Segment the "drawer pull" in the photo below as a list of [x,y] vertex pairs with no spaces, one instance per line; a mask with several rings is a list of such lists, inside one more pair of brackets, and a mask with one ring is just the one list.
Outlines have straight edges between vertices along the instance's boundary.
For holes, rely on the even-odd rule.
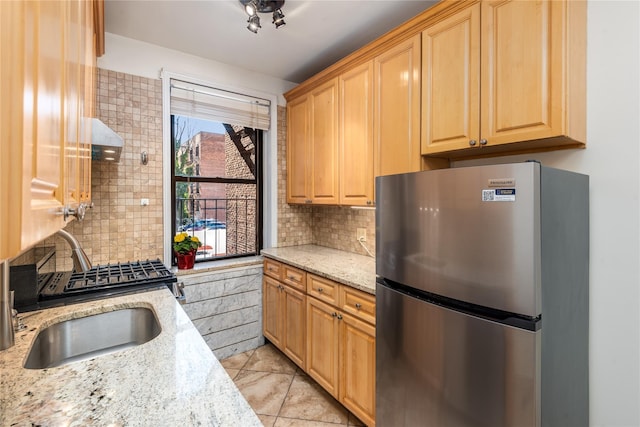
[[330,315],[335,318],[336,317],[338,316],[336,312],[334,312]]
[[293,276],[288,276],[288,279],[293,281],[294,279],[295,281],[295,277]]
[[338,320],[342,320],[342,318],[343,318],[341,314],[337,314],[337,318]]
[[323,288],[317,288],[317,290],[320,294],[321,293],[323,292]]
[[355,308],[359,310],[361,309],[361,304],[357,303],[355,303]]

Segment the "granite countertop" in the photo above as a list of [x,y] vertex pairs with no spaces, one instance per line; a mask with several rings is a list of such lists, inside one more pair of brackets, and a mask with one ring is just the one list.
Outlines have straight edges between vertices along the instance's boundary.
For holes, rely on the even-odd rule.
[[375,295],[375,262],[374,258],[353,253],[314,245],[297,246],[262,249],[262,255],[335,281]]
[[[70,425],[151,426],[205,425],[210,426],[261,426],[261,423],[168,289],[157,290],[33,312],[21,315],[28,329],[15,335],[15,346],[0,352],[0,425],[38,425],[47,426]],[[147,343],[118,352],[53,368],[38,370],[26,369],[22,367],[32,342],[39,331],[54,323],[65,320],[117,309],[145,306],[154,310],[162,329],[159,335]]]

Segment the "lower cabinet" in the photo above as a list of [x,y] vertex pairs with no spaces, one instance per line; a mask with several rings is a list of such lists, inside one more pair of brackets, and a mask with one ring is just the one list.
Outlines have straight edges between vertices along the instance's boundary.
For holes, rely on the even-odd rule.
[[375,425],[375,390],[376,360],[375,327],[346,314],[338,315],[340,340],[339,359],[340,372],[339,379],[339,400],[354,414],[370,427]]
[[369,427],[375,424],[375,296],[270,259],[265,259],[263,282],[263,335],[284,353],[327,391]]
[[306,298],[305,294],[268,276],[263,276],[263,333],[269,340],[299,366],[304,370],[305,364],[305,355],[306,337],[305,333],[306,309]]

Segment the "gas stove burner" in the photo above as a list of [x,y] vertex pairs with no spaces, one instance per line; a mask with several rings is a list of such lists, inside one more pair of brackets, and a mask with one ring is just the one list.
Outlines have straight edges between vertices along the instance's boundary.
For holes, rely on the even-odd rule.
[[40,288],[40,295],[45,298],[58,298],[73,295],[89,294],[117,289],[162,283],[166,284],[177,281],[174,275],[159,259],[151,260],[102,265],[98,265],[86,272],[68,273],[57,273],[51,276],[42,278],[43,284]]

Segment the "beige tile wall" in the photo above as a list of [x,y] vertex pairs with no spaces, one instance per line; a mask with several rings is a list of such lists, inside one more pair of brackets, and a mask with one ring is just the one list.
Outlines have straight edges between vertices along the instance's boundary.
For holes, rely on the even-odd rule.
[[[84,222],[73,221],[65,228],[78,239],[93,264],[161,258],[163,250],[162,231],[162,100],[161,81],[105,70],[98,69],[96,116],[124,138],[124,146],[119,163],[92,161],[92,198],[95,208],[88,210]],[[58,270],[70,270],[72,266],[69,246],[61,238],[48,238],[42,245],[56,245]],[[147,151],[149,160],[147,165],[141,165],[140,156],[142,151]],[[149,206],[140,206],[140,198],[149,198]]]
[[[65,228],[77,238],[94,264],[135,260],[163,258],[162,222],[162,98],[161,81],[113,71],[98,69],[97,112],[99,118],[124,138],[124,148],[119,163],[92,162],[92,196],[95,207],[88,212],[83,222],[73,221]],[[286,107],[278,106],[278,247],[306,244],[316,244],[366,255],[365,251],[356,240],[356,227],[367,228],[367,248],[375,254],[375,217],[373,211],[357,210],[344,207],[315,207],[286,204]],[[71,270],[70,248],[61,238],[48,238],[38,246],[56,245],[57,270]],[[150,157],[147,165],[141,165],[139,154],[145,150]],[[140,206],[140,198],[149,198],[149,206]]]

